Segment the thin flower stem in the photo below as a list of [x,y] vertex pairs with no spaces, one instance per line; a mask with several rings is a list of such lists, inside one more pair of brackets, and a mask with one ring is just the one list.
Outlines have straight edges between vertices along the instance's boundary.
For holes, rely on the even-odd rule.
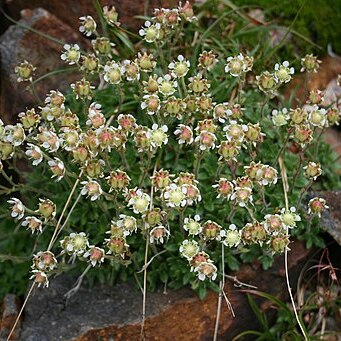
[[72,213],[79,201],[82,195],[81,192],[80,192],[74,203],[69,212],[63,224],[59,230],[58,231],[54,239],[53,244],[57,240],[60,233],[64,228],[69,220],[70,217]]
[[144,331],[146,315],[146,307],[147,287],[147,267],[148,261],[149,241],[149,234],[147,230],[146,239],[145,253],[144,266],[144,270],[143,289],[143,293],[142,312],[142,318],[141,329],[140,338],[141,340],[145,340],[145,335]]
[[142,268],[142,269],[135,273],[141,273],[151,264],[154,259],[167,251],[168,250],[163,250],[159,252],[154,255]]
[[19,321],[25,307],[33,290],[35,286],[36,282],[33,282],[26,297],[22,306],[11,330],[6,340],[7,341],[9,341]]
[[255,289],[257,289],[257,287],[240,281],[236,276],[226,275],[225,274],[225,278],[227,278],[233,281],[235,285],[235,286],[239,287],[243,286]]
[[83,170],[82,170],[76,180],[73,187],[65,204],[63,209],[56,226],[50,241],[47,251],[51,251],[50,250],[52,247],[60,225],[67,208],[76,189],[81,177],[83,173]]
[[263,118],[264,114],[264,110],[266,105],[269,101],[269,97],[266,97],[262,104],[260,112],[260,122]]
[[152,157],[152,153],[150,152],[148,153],[148,157],[147,164],[145,170],[141,175],[139,181],[139,187],[143,184],[144,180],[146,177],[148,173],[151,162]]
[[33,83],[31,79],[30,85],[31,86],[29,86],[31,90],[33,95],[36,99],[38,103],[38,104],[42,106],[44,104],[40,97],[39,96],[36,90],[34,83]]
[[314,159],[317,160],[319,148],[320,141],[323,133],[324,132],[324,128],[322,129],[321,130],[316,140],[315,147],[314,155]]
[[[294,312],[296,320],[300,328],[305,340],[309,340],[308,339],[303,326],[299,318],[296,307],[290,284],[288,266],[288,247],[285,248],[284,261],[285,270],[286,282],[288,291]],[[289,211],[288,190],[288,185],[286,169],[282,158],[280,158],[279,161],[280,168],[281,172],[283,189],[285,201],[285,205],[286,211]],[[289,229],[290,228],[286,227],[286,235],[289,236]]]
[[302,166],[303,159],[303,155],[304,151],[302,149],[299,154],[299,160],[298,167],[297,165],[296,171],[293,177],[292,185],[291,186],[290,193],[293,193],[293,189],[294,190],[297,178],[300,173]]
[[222,257],[221,263],[222,279],[220,280],[219,287],[220,288],[219,292],[217,310],[216,314],[215,327],[214,332],[213,341],[216,341],[217,340],[219,325],[220,316],[221,312],[221,307],[222,303],[223,293],[225,282],[225,264],[224,259],[225,261],[224,252],[224,245],[225,244],[221,243],[221,247]]
[[126,158],[125,153],[126,152],[122,151],[120,153],[121,159],[126,171],[129,171],[130,169],[130,167]]
[[16,187],[18,186],[13,182],[12,178],[8,176],[4,170],[2,168],[1,173],[6,180],[11,186]]
[[[149,232],[150,231],[146,230],[146,239],[145,254],[143,272],[144,272],[143,287],[143,292],[142,313],[142,318],[140,336],[140,341],[145,340],[145,329],[146,309],[147,287],[147,273],[148,261],[149,241],[150,243],[149,236]],[[152,210],[153,206],[154,187],[152,183],[151,189],[150,198],[150,205],[149,209]],[[160,162],[160,156],[155,163],[153,172],[153,176],[154,176],[158,166],[159,160]]]
[[183,95],[186,97],[188,95],[187,88],[186,86],[184,77],[181,77],[181,84],[183,88]]
[[289,130],[286,138],[281,148],[277,154],[276,158],[275,159],[274,166],[276,166],[280,157],[281,157],[284,150],[285,149],[290,137],[291,131]]
[[82,283],[84,278],[87,273],[92,267],[92,266],[90,263],[85,270],[83,272],[78,278],[73,288],[68,291],[64,296],[66,299],[67,302],[79,289]]
[[305,186],[301,192],[301,194],[298,201],[297,206],[298,208],[300,205],[304,195],[308,190],[311,186],[313,182],[313,180],[309,180],[311,181],[307,184],[306,188]]
[[199,154],[196,161],[195,171],[194,169],[195,178],[199,177],[198,176],[199,171],[201,162],[203,156],[203,152],[199,152]]

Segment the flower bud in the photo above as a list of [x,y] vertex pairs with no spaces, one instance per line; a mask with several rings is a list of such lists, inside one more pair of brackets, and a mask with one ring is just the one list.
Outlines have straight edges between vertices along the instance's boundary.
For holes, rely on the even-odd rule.
[[322,198],[314,197],[316,198],[311,199],[308,204],[308,213],[311,214],[316,214],[320,217],[321,217],[321,213],[325,210],[329,208],[326,204],[326,200]]
[[290,113],[289,113],[292,123],[292,124],[299,125],[306,122],[307,116],[307,112],[300,108],[295,108],[297,109],[290,109]]
[[260,90],[266,93],[270,93],[275,90],[276,86],[277,86],[277,82],[273,74],[272,74],[267,71],[264,72],[260,74],[261,75],[256,76],[257,83]]
[[99,60],[94,54],[90,54],[86,56],[82,56],[82,64],[81,69],[89,73],[93,73],[98,71],[99,69]]
[[283,253],[287,248],[290,242],[289,237],[285,235],[277,235],[279,236],[275,236],[271,237],[270,242],[270,246],[272,250],[276,253]]
[[311,162],[310,162],[303,168],[305,171],[304,173],[306,177],[314,180],[314,181],[322,174],[322,170],[319,163]]
[[[145,51],[144,54],[138,53],[138,57],[136,60],[137,63],[142,71],[147,72],[151,72],[154,68],[156,65],[156,63],[154,59],[153,60],[153,55],[151,54],[148,55]],[[150,92],[155,92],[156,90],[152,91]]]
[[40,120],[40,116],[37,114],[36,113],[34,108],[30,109],[25,112],[21,112],[18,116],[20,119],[24,128],[29,130],[30,129],[37,126]]
[[16,73],[18,77],[17,80],[18,82],[27,81],[32,81],[32,77],[34,72],[36,69],[32,64],[25,60],[25,61],[21,63],[17,66],[15,68],[15,73]]
[[170,234],[170,233],[164,226],[160,225],[159,225],[155,227],[150,231],[150,243],[154,243],[155,242],[158,244],[163,244],[168,238]]
[[103,9],[103,15],[107,22],[112,25],[119,25],[118,18],[118,14],[115,7],[114,6],[108,7],[109,6],[104,6]]
[[118,170],[110,172],[110,175],[106,178],[107,180],[107,182],[110,187],[110,191],[115,190],[122,190],[126,189],[129,185],[130,181],[130,179],[126,172],[122,171],[118,169]]
[[92,41],[92,44],[95,51],[96,52],[103,55],[110,55],[112,51],[113,43],[111,43],[109,39],[105,37],[99,37]]
[[207,220],[203,225],[203,230],[202,232],[205,238],[211,240],[215,239],[220,240],[221,235],[220,234],[221,229],[222,231],[222,227],[218,224],[210,220]]
[[9,142],[0,141],[0,159],[3,160],[9,159],[13,156],[14,152],[14,146]]
[[305,71],[309,73],[315,72],[316,73],[319,68],[319,64],[322,62],[316,58],[318,57],[311,55],[306,55],[305,57],[301,59],[301,63],[302,67],[300,71],[303,72]]
[[160,224],[162,220],[162,213],[163,213],[159,208],[155,208],[151,210],[148,210],[143,216],[143,218],[148,225],[153,226]]
[[263,224],[256,221],[252,223],[248,223],[243,227],[242,232],[242,239],[245,244],[249,244],[258,243],[261,245],[265,241],[267,234],[266,236],[266,231]]
[[37,212],[45,218],[45,220],[48,220],[52,218],[56,215],[56,206],[51,200],[47,199],[39,199],[39,207]]
[[123,258],[124,258],[124,254],[128,251],[128,246],[126,243],[124,238],[122,237],[113,237],[108,240],[107,241],[107,246],[109,250],[108,254],[109,253],[112,254],[115,256],[120,256]]
[[214,67],[218,60],[217,61],[216,55],[212,52],[214,51],[204,51],[199,55],[198,62],[198,67],[202,69],[210,70]]
[[337,125],[339,125],[340,117],[340,111],[336,108],[329,108],[326,113],[328,122],[330,126]]
[[166,187],[170,184],[170,180],[171,174],[170,176],[169,171],[161,169],[161,170],[154,172],[154,174],[151,178],[153,186],[158,190]]
[[217,190],[218,194],[217,198],[219,198],[221,197],[226,199],[229,200],[233,192],[234,187],[232,182],[229,181],[225,178],[220,178],[218,182],[218,184],[211,186]]

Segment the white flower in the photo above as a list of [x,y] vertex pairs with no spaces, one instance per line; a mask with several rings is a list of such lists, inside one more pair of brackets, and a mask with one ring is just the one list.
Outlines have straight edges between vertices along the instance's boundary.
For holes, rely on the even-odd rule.
[[202,229],[202,225],[198,222],[200,221],[200,216],[195,214],[194,219],[193,219],[189,217],[184,219],[184,227],[183,225],[184,230],[188,232],[188,234],[193,236],[201,233],[203,228]]
[[111,84],[118,84],[120,83],[125,72],[125,67],[120,65],[116,62],[112,61],[107,63],[104,67],[104,75],[103,77],[105,81]]
[[251,71],[253,64],[253,57],[245,56],[241,53],[237,56],[231,56],[227,58],[227,63],[225,67],[225,72],[235,77],[237,77],[246,72]]
[[45,130],[44,128],[38,135],[38,140],[42,142],[41,146],[45,148],[47,150],[54,152],[58,150],[60,146],[60,141],[56,133],[50,130]]
[[81,24],[79,28],[79,31],[88,37],[89,37],[96,31],[97,25],[95,21],[91,16],[87,15],[79,18]]
[[238,231],[235,224],[231,224],[228,230],[224,231],[224,237],[223,244],[228,247],[236,247],[240,244],[241,240],[241,231]]
[[144,111],[144,109],[147,109],[147,114],[149,115],[153,115],[157,113],[161,107],[161,102],[158,96],[156,95],[147,95],[143,96],[143,98],[144,101],[141,103],[141,107]]
[[150,243],[154,243],[154,242],[163,244],[165,240],[167,240],[170,234],[169,230],[164,227],[163,225],[159,225],[155,227],[150,231]]
[[21,224],[22,226],[26,227],[32,231],[32,234],[36,231],[41,233],[42,231],[42,224],[43,224],[41,220],[33,216],[27,216],[23,221]]
[[177,81],[173,80],[172,81],[171,75],[167,74],[163,77],[159,77],[157,80],[157,81],[159,85],[159,92],[165,96],[169,96],[174,94],[175,90],[175,89],[178,85]]
[[150,21],[146,21],[144,24],[145,27],[141,28],[139,31],[139,35],[143,37],[146,42],[151,43],[155,41],[159,38],[160,34],[161,25],[158,23],[152,25]]
[[188,73],[190,66],[190,62],[183,57],[183,55],[179,55],[177,58],[178,61],[174,61],[169,64],[168,67],[171,70],[171,74],[174,78],[179,77],[184,77]]
[[97,181],[91,180],[87,181],[84,181],[80,183],[83,185],[81,192],[82,195],[87,195],[87,197],[90,197],[90,200],[93,201],[97,200],[101,195],[103,192],[100,185]]
[[21,124],[19,123],[15,125],[9,125],[5,126],[4,132],[5,136],[5,141],[11,142],[10,143],[14,146],[20,146],[24,141],[26,137],[25,132]]
[[100,265],[104,262],[104,257],[105,253],[104,249],[94,246],[89,246],[89,248],[83,255],[84,258],[88,258],[88,260],[94,268],[97,264]]
[[7,201],[7,202],[12,205],[11,210],[11,217],[19,220],[24,217],[25,211],[25,207],[22,202],[18,199],[14,197]]
[[139,189],[135,192],[137,193],[131,197],[128,203],[128,206],[132,206],[134,213],[138,214],[141,213],[145,212],[148,208],[150,201],[150,196],[142,191],[143,190]]
[[81,256],[86,252],[86,250],[89,246],[88,238],[84,232],[79,232],[81,233],[71,233],[62,240],[60,242],[61,246],[63,249],[62,253],[66,253],[70,255]]
[[217,267],[213,264],[210,262],[201,262],[194,270],[194,272],[198,272],[197,273],[199,280],[203,281],[207,278],[206,277],[212,280],[215,280],[217,276]]
[[59,138],[63,148],[67,151],[71,151],[75,149],[78,145],[80,140],[78,132],[75,128],[64,127],[60,129],[61,134],[60,132]]
[[48,251],[39,251],[37,254],[33,255],[33,265],[30,267],[33,269],[37,269],[37,270],[46,272],[51,271],[57,267],[57,260],[55,256],[52,252]]
[[285,83],[289,82],[292,78],[292,76],[294,73],[294,69],[293,67],[289,67],[289,62],[287,61],[285,61],[281,64],[275,64],[275,69],[274,76],[276,81],[281,83]]
[[66,44],[63,46],[65,51],[61,54],[61,59],[64,61],[68,62],[69,65],[73,65],[79,62],[80,56],[79,46],[76,44],[72,45],[68,44]]
[[327,119],[327,112],[325,109],[321,108],[320,108],[316,105],[311,106],[313,107],[308,107],[306,108],[308,113],[308,122],[313,126],[317,127],[322,128],[326,126],[328,122]]
[[180,254],[188,260],[191,260],[199,251],[199,246],[197,242],[193,240],[184,240],[180,246],[179,250]]
[[187,204],[186,195],[187,191],[185,187],[183,186],[179,186],[173,183],[172,183],[164,189],[163,194],[163,198],[165,199],[167,206],[172,207],[183,207]]
[[34,279],[36,284],[37,282],[39,287],[42,285],[47,288],[49,285],[49,281],[47,276],[45,272],[37,270],[32,270],[32,276],[28,279]]
[[160,127],[156,124],[153,124],[152,129],[147,132],[147,136],[150,140],[151,144],[151,150],[154,148],[161,147],[163,143],[165,146],[168,142],[168,137],[166,133],[168,131],[168,127],[165,125],[164,125]]
[[179,124],[177,128],[174,132],[178,139],[178,143],[181,144],[191,144],[193,141],[193,132],[191,127],[183,124]]
[[252,194],[252,189],[248,187],[236,187],[234,192],[231,197],[231,200],[234,200],[240,207],[244,207],[249,203],[253,204],[252,203],[253,199]]
[[226,132],[226,139],[231,142],[231,141],[236,142],[240,144],[244,141],[245,134],[248,130],[248,129],[247,125],[243,124],[238,124],[237,121],[230,121],[229,125],[224,126],[223,131]]
[[274,109],[272,112],[272,121],[275,126],[277,126],[277,127],[286,125],[288,122],[290,117],[286,108],[283,108],[283,109],[279,111],[280,110]]
[[65,173],[65,169],[64,164],[60,159],[56,158],[53,159],[48,161],[48,164],[52,173],[53,173],[52,178],[56,178],[56,182],[58,182],[64,177]]
[[104,115],[103,115],[101,110],[101,106],[99,103],[93,102],[89,107],[88,114],[88,118],[86,122],[86,125],[91,126],[96,129],[104,126],[106,121]]
[[126,79],[129,81],[139,80],[140,79],[140,75],[139,68],[138,64],[133,61],[128,60],[124,60],[123,64],[125,71]]
[[202,131],[201,131],[199,135],[195,138],[194,142],[198,144],[199,144],[199,149],[202,151],[213,149],[214,149],[216,145],[215,144],[217,139],[214,133],[204,130]]
[[296,227],[296,222],[302,221],[300,215],[296,213],[296,208],[294,207],[292,207],[288,210],[287,211],[284,207],[281,211],[281,217],[285,226],[288,228],[291,228]]
[[124,231],[123,233],[124,237],[125,237],[132,234],[137,231],[137,221],[134,217],[121,214],[122,215],[119,215],[120,220],[117,221],[117,226],[121,227]]

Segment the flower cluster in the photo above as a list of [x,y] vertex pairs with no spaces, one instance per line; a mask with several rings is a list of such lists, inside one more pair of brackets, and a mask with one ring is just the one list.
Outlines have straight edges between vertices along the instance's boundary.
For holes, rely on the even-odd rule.
[[[262,248],[271,253],[280,253],[288,250],[290,229],[299,229],[302,214],[296,196],[303,195],[322,173],[318,158],[312,152],[305,154],[317,135],[327,127],[339,124],[341,114],[336,106],[323,107],[323,92],[316,90],[311,92],[305,102],[294,108],[284,107],[280,101],[272,103],[281,86],[291,81],[294,76],[294,68],[286,61],[275,64],[273,70],[254,70],[254,55],[244,52],[231,52],[231,56],[222,56],[211,50],[203,50],[193,57],[189,50],[176,48],[176,42],[182,39],[183,27],[196,20],[191,4],[187,2],[173,9],[157,9],[151,19],[145,22],[139,33],[146,46],[138,44],[140,50],[126,58],[118,58],[120,49],[101,33],[96,21],[90,16],[81,16],[79,30],[91,40],[92,51],[85,52],[76,44],[65,44],[60,56],[64,62],[79,69],[83,75],[71,85],[73,102],[58,90],[51,90],[39,106],[19,113],[19,123],[6,125],[0,119],[0,161],[0,171],[18,156],[26,158],[35,172],[54,179],[52,185],[72,189],[64,207],[58,207],[47,197],[39,198],[37,210],[26,207],[27,197],[9,199],[10,215],[33,233],[55,228],[49,250],[55,247],[64,260],[89,262],[89,266],[98,267],[109,258],[111,264],[118,263],[140,262],[141,242],[151,247],[155,254],[168,251],[164,244],[173,243],[199,280],[215,280],[218,275],[216,246],[225,247],[230,252],[243,253],[251,247]],[[48,277],[57,267],[57,259],[50,250],[34,254],[32,270],[34,280],[40,285],[48,286]],[[92,229],[81,231],[83,220],[77,225],[70,220],[76,205],[90,208],[85,220],[96,211],[108,232],[98,229],[95,244],[89,241]],[[299,159],[298,169],[287,168],[294,195],[289,199],[295,206],[285,210],[282,182],[286,181],[280,161],[292,150],[296,148]],[[26,61],[16,67],[18,81],[32,82],[35,68]],[[115,7],[103,7],[103,16],[111,30],[121,29]],[[308,213],[319,216],[328,207],[323,198],[310,199]],[[320,63],[315,56],[307,55],[302,61],[302,72],[316,72]],[[253,106],[250,92],[259,92],[263,98]],[[295,187],[297,177],[308,183],[304,189]],[[278,151],[266,153],[272,145],[279,142]]]

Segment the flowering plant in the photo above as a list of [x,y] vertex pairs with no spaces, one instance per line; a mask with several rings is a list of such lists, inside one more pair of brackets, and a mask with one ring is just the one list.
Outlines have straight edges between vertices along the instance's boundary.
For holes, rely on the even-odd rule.
[[[265,268],[270,266],[274,254],[288,252],[291,233],[318,245],[322,241],[316,235],[316,220],[328,206],[322,198],[311,199],[308,211],[301,203],[308,189],[323,173],[319,150],[327,147],[319,141],[323,129],[339,123],[340,115],[336,106],[321,108],[322,96],[311,95],[306,103],[292,107],[280,97],[281,89],[294,78],[294,67],[287,61],[276,63],[266,70],[257,64],[257,52],[250,46],[240,51],[235,48],[215,51],[206,49],[202,39],[191,36],[194,53],[183,46],[198,20],[188,2],[174,9],[158,9],[138,32],[143,42],[133,46],[128,38],[129,33],[120,26],[115,8],[104,7],[102,15],[116,42],[99,34],[96,21],[90,16],[80,17],[80,31],[91,39],[93,50],[85,53],[77,44],[65,44],[60,57],[67,64],[77,66],[83,76],[71,86],[72,92],[65,94],[56,89],[51,91],[40,105],[19,114],[19,122],[13,125],[0,124],[0,165],[2,173],[10,187],[2,190],[9,197],[10,215],[32,234],[46,236],[38,240],[39,251],[34,250],[31,269],[33,285],[47,287],[55,274],[77,265],[99,277],[110,272],[110,276],[133,277],[142,268],[145,292],[147,280],[152,288],[161,282],[173,289],[189,284],[203,297],[208,287],[219,291],[216,281],[224,282],[225,272],[237,269],[240,261],[260,260]],[[33,168],[25,174],[25,185],[16,184],[5,171],[14,166],[18,158],[26,158]],[[34,67],[26,61],[16,67],[19,81],[26,81],[33,85]],[[317,72],[320,63],[315,56],[308,55],[301,60],[303,73]],[[129,46],[129,58],[121,58]],[[19,192],[23,195],[19,198],[11,192]]]

